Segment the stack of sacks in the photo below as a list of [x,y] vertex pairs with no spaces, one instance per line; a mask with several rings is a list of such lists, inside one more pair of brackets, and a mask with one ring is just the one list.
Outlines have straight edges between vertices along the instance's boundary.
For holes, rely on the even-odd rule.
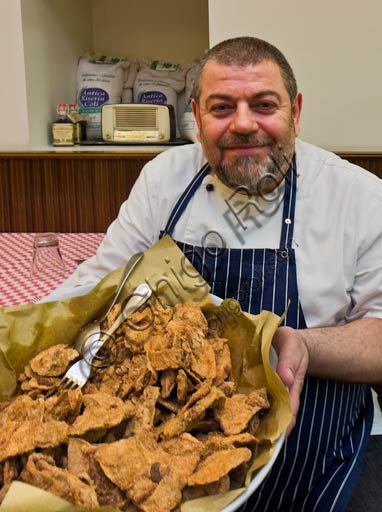
[[77,77],[77,102],[79,106],[79,113],[88,115],[89,119],[87,127],[87,140],[94,141],[102,139],[101,113],[103,104],[122,103],[126,104],[135,103],[173,105],[176,124],[176,136],[196,142],[196,126],[191,107],[191,94],[196,65],[186,65],[149,59],[138,60],[125,57],[111,57],[87,52],[78,60]]

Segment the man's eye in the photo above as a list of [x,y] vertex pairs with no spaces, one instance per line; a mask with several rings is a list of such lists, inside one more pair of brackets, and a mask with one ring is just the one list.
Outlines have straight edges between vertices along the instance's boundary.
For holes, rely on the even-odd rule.
[[275,110],[277,108],[275,104],[272,102],[271,102],[264,101],[255,105],[254,106],[255,110],[262,112],[271,112]]
[[232,107],[230,105],[226,104],[217,104],[212,106],[211,106],[210,110],[215,114],[224,114],[232,110]]

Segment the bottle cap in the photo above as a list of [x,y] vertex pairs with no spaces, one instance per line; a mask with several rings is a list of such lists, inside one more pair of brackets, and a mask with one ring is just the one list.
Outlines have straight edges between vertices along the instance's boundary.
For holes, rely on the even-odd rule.
[[58,104],[57,105],[57,112],[59,113],[64,111],[66,114],[66,110],[67,106],[66,103],[60,103]]

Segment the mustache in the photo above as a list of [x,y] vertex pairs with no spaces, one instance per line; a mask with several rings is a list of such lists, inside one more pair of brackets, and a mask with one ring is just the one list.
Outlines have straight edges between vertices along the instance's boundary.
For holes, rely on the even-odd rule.
[[270,138],[260,138],[256,135],[252,134],[237,134],[237,135],[230,137],[225,138],[219,142],[219,149],[223,149],[227,147],[239,145],[261,146],[270,145],[276,142]]

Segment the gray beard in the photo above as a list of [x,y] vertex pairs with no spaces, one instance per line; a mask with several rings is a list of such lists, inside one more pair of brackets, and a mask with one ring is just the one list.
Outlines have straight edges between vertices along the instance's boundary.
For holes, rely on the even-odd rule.
[[269,155],[264,163],[260,163],[258,158],[255,154],[254,156],[241,156],[236,158],[234,163],[221,162],[214,170],[220,181],[230,188],[250,195],[261,196],[270,192],[280,184],[288,171],[292,155],[285,155],[278,159]]

